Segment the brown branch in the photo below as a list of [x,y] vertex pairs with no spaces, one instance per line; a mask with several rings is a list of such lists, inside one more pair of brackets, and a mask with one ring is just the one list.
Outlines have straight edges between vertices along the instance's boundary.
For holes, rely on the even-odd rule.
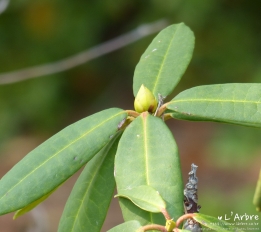
[[181,216],[181,218],[180,216],[176,222],[176,228],[178,228],[181,223],[185,220],[190,219],[188,218],[192,218],[196,215],[192,213],[190,214],[186,214]]
[[159,109],[156,115],[158,117],[159,117],[163,114],[166,109],[167,103],[166,103],[162,105]]
[[163,232],[168,232],[164,226],[156,224],[152,224],[144,226],[140,229],[142,229],[142,231],[157,230]]
[[171,220],[171,218],[168,212],[164,207],[163,209],[162,207],[161,212],[164,216],[166,220]]
[[132,110],[126,110],[126,112],[128,115],[129,116],[136,118],[137,117],[141,114],[137,112]]

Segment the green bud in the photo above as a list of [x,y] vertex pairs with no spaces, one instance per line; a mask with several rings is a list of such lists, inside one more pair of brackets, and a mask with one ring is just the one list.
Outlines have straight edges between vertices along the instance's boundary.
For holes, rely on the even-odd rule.
[[135,99],[134,103],[134,107],[137,112],[140,113],[147,111],[152,113],[155,112],[158,103],[156,99],[150,90],[143,85],[142,85],[139,90]]
[[165,227],[168,232],[174,231],[172,230],[175,228],[176,224],[171,218],[170,220],[166,220],[166,226]]

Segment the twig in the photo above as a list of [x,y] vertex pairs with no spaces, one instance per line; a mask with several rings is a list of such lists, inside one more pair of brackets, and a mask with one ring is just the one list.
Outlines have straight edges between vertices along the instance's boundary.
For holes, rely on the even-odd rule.
[[156,224],[151,224],[149,225],[144,226],[141,228],[141,232],[142,231],[157,230],[163,232],[167,232],[167,231],[164,226]]
[[156,116],[160,117],[164,112],[167,108],[166,108],[168,103],[166,103],[162,105],[159,109],[156,115]]
[[178,220],[176,222],[176,228],[178,228],[183,221],[189,219],[189,218],[193,218],[195,216],[192,212],[191,214],[185,214],[178,218]]
[[10,2],[10,0],[1,0],[0,3],[0,14],[2,14],[7,8]]
[[113,39],[91,48],[81,52],[75,55],[61,60],[56,62],[44,64],[44,65],[35,66],[23,69],[17,71],[13,71],[0,74],[0,84],[8,84],[18,82],[29,79],[52,74],[64,71],[75,67],[85,63],[91,60],[121,48],[149,35],[157,32],[164,28],[167,24],[166,20],[160,20],[155,22],[141,25],[135,29],[127,33]]
[[132,110],[126,110],[126,111],[129,117],[130,116],[131,116],[135,118],[139,116],[141,114],[137,112]]
[[161,212],[164,216],[166,220],[171,220],[171,218],[168,212],[164,207],[163,209],[162,207]]

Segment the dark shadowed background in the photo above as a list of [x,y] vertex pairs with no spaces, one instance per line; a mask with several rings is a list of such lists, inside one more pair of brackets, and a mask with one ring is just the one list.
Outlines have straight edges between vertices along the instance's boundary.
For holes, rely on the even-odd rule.
[[[79,0],[75,1],[63,0],[24,0],[11,2],[5,11],[0,14],[0,73],[18,70],[27,67],[56,61],[71,56],[129,31],[144,23],[148,23],[161,19],[167,19],[170,24],[184,22],[195,32],[196,42],[193,58],[184,76],[170,99],[182,90],[198,85],[239,82],[261,82],[261,26],[260,1],[230,0],[195,1],[183,0],[148,1],[128,0],[97,0],[93,1]],[[116,51],[64,72],[6,85],[0,85],[0,178],[17,162],[39,144],[68,125],[82,118],[106,108],[115,107],[126,109],[133,109],[132,79],[135,66],[141,55],[155,35],[154,34]],[[221,124],[172,120],[167,122],[170,127],[179,146],[183,175],[185,182],[192,162],[198,165],[199,189],[199,202],[202,207],[201,213],[217,216],[234,213],[243,214],[257,214],[252,201],[261,161],[261,130],[257,129]],[[0,217],[0,232],[55,232],[66,200],[79,173],[78,172],[54,193],[51,197],[30,213],[14,221],[11,214]],[[114,200],[102,232],[122,221],[117,200]]]

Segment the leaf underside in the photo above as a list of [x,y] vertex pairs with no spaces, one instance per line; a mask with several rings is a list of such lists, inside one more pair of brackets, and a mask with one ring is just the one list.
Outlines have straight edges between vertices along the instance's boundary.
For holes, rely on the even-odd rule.
[[95,155],[102,147],[106,145],[117,132],[118,123],[127,117],[126,112],[120,109],[112,108],[95,114],[81,120],[67,127],[43,143],[27,155],[6,174],[0,181],[0,215],[15,211],[24,207],[44,196],[49,193],[70,177]]
[[58,189],[58,187],[56,188],[47,194],[43,196],[37,200],[33,202],[21,209],[16,212],[13,217],[14,220],[30,211],[33,209],[48,198],[50,195]]
[[194,121],[210,121],[227,123],[261,128],[261,84],[242,84],[238,83],[236,84],[225,84],[202,86],[192,88],[184,91],[179,94],[167,104],[167,109],[171,110],[170,113],[173,118]]
[[[169,213],[175,220],[183,214],[183,187],[177,146],[171,133],[165,124],[160,118],[154,117],[146,113],[142,113],[139,117],[134,120],[126,129],[123,134],[119,143],[115,161],[115,175],[117,186],[119,192],[123,189],[129,189],[143,185],[148,185],[154,188],[161,195],[167,206],[167,210]],[[132,220],[138,220],[143,225],[150,223],[165,224],[165,219],[161,213],[151,213],[143,210],[134,205],[131,201],[123,198],[120,199],[120,204],[125,221]]]
[[143,84],[153,93],[155,97],[158,97],[158,93],[164,96],[169,95],[173,90],[180,80],[186,69],[191,59],[194,47],[194,33],[183,23],[179,23],[181,24],[172,25],[166,28],[159,33],[153,40],[141,57],[140,60],[135,69],[133,86],[134,96],[136,96],[138,91],[142,84]]
[[114,159],[121,132],[118,135],[97,154],[94,157],[86,166],[82,172],[75,185],[68,199],[60,221],[58,231],[63,232],[70,232],[85,231],[100,232],[109,207],[115,187],[115,182],[113,173],[114,171]]
[[159,213],[163,211],[161,210],[166,208],[166,204],[162,198],[156,190],[150,186],[146,185],[142,185],[142,186],[135,187],[130,189],[119,189],[117,194],[116,197],[122,197],[126,198],[130,200],[137,206],[142,209],[146,211],[157,213]]
[[253,200],[253,203],[256,207],[257,211],[261,212],[261,171],[260,169],[259,178],[257,182],[256,188]]

